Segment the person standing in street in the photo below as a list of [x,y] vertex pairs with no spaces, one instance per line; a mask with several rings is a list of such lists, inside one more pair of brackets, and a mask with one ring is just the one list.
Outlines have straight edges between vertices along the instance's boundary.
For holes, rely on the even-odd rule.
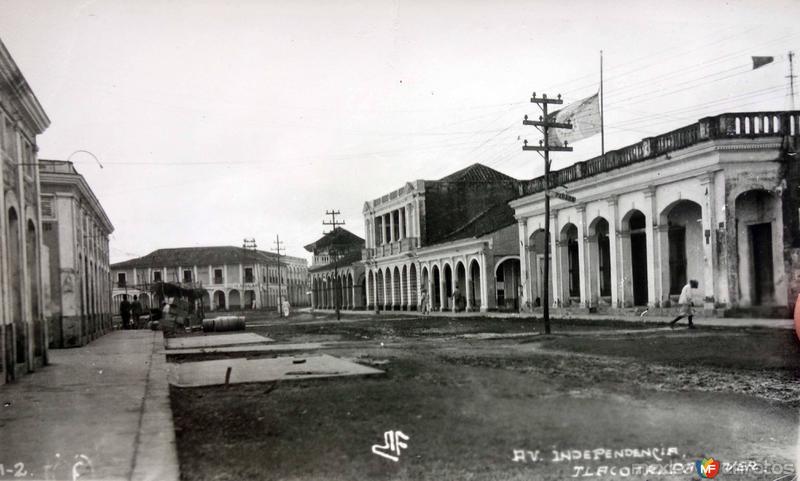
[[429,302],[427,291],[426,289],[423,289],[421,295],[420,303],[421,311],[424,316],[427,316],[429,313]]
[[681,319],[685,317],[688,319],[688,326],[690,329],[694,329],[693,318],[694,313],[693,308],[693,289],[698,288],[698,282],[695,280],[690,280],[682,289],[679,299],[680,309],[679,314],[675,319],[670,322],[670,327],[674,328],[677,322]]
[[127,299],[127,294],[123,294],[123,299],[120,305],[119,309],[120,315],[122,319],[122,329],[129,329],[130,325],[131,313],[131,303]]
[[132,318],[131,316],[132,324],[132,329],[140,329],[140,317],[142,314],[142,306],[136,295],[134,295],[133,300],[131,304],[131,308]]

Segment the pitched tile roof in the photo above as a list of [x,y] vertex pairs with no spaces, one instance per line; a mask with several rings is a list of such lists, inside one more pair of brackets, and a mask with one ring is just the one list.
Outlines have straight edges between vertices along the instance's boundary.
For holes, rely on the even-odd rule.
[[469,238],[477,238],[497,231],[515,223],[514,210],[505,201],[491,206],[482,212],[454,230],[444,235],[438,242],[447,242]]
[[516,181],[516,179],[489,167],[479,163],[476,163],[439,179],[440,182],[481,182],[504,181]]
[[364,239],[341,227],[337,227],[316,241],[303,247],[310,252],[315,252],[329,247],[332,245],[348,247],[356,247],[358,250],[365,245]]
[[158,249],[142,257],[129,260],[110,265],[111,269],[118,269],[156,267],[199,266],[233,264],[256,262],[274,262],[277,258],[277,254],[265,251],[244,249],[240,247],[228,246],[213,246],[211,247],[194,247]]

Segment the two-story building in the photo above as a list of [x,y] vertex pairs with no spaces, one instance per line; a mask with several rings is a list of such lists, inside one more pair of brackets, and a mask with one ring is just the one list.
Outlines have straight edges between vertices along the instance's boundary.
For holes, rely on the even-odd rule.
[[[474,164],[438,180],[416,180],[365,204],[363,209],[366,237],[363,259],[367,268],[366,282],[367,292],[366,299],[369,309],[412,310],[418,309],[423,289],[427,292],[431,309],[454,310],[461,308],[469,310],[517,309],[520,277],[518,234],[512,209],[507,205],[508,201],[518,196],[521,188],[518,180],[481,164]],[[463,304],[460,308],[454,297],[463,297]]]
[[39,166],[41,189],[42,241],[49,255],[48,270],[45,277],[45,288],[47,292],[45,310],[48,320],[50,347],[71,347],[84,345],[112,328],[112,312],[109,249],[109,236],[114,229],[107,215],[83,176],[77,171],[71,162],[40,159]]
[[797,146],[800,111],[778,112],[727,113],[711,117],[552,173],[552,185],[565,187],[578,202],[552,199],[550,215],[550,239],[545,239],[543,226],[545,221],[543,178],[538,178],[524,187],[527,195],[510,203],[519,222],[520,251],[525,302],[543,298],[544,242],[552,245],[549,303],[554,306],[600,309],[622,309],[638,306],[652,310],[673,306],[688,279],[698,280],[699,303],[703,303],[706,311],[724,315],[742,312],[759,315],[787,315],[800,288],[800,249]]
[[366,309],[366,284],[365,267],[361,261],[362,251],[365,246],[364,239],[341,227],[337,227],[313,243],[306,245],[305,249],[313,254],[312,265],[309,269],[311,281],[311,298],[312,308],[319,309],[335,309],[336,305],[343,309]]
[[50,121],[4,44],[0,42],[0,184],[3,190],[0,196],[0,282],[0,365],[2,372],[0,383],[11,381],[47,362],[47,327],[44,318],[44,292],[42,278],[43,266],[46,260],[42,250],[41,234],[40,189],[36,138],[49,126]]
[[128,295],[130,301],[135,294],[145,307],[157,307],[161,302],[149,291],[152,283],[165,282],[190,283],[200,285],[206,292],[202,302],[207,310],[217,310],[277,309],[279,299],[288,300],[294,306],[308,305],[307,290],[307,261],[301,258],[281,255],[279,261],[277,253],[230,246],[159,249],[145,256],[118,263],[112,265],[113,296],[116,312],[123,295]]

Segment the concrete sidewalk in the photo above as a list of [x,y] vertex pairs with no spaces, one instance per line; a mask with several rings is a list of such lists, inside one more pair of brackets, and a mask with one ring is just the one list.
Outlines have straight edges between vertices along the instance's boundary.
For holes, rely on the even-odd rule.
[[[729,327],[735,328],[750,327],[776,328],[783,329],[794,329],[794,321],[790,319],[762,318],[726,318],[694,316],[694,323],[700,326]],[[551,314],[551,318],[555,323],[560,319],[574,319],[604,321],[619,321],[637,323],[667,323],[675,317],[659,316],[629,316],[598,314],[588,314]],[[449,311],[445,312],[430,312],[429,317],[466,318],[486,317],[491,318],[526,319],[540,319],[542,314],[498,312],[461,312],[455,313]],[[415,311],[381,311],[379,315],[388,317],[397,316],[407,316],[422,317],[420,313]],[[374,311],[352,310],[341,310],[341,314],[349,316],[356,316],[375,315]],[[335,313],[335,310],[306,308],[297,310],[300,312],[328,314]],[[679,321],[679,326],[685,326],[687,322],[685,319]]]
[[179,478],[178,464],[166,372],[162,333],[150,331],[113,331],[84,347],[50,351],[51,364],[13,384],[0,387],[0,435],[3,440],[0,459],[7,475],[11,466],[24,466],[27,480],[72,480],[75,474],[83,473],[79,479],[172,481]]

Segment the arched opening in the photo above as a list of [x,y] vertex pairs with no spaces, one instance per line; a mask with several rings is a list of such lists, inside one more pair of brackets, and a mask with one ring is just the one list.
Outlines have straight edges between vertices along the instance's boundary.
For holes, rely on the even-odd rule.
[[238,310],[242,308],[241,300],[241,296],[239,291],[234,289],[229,292],[228,297],[228,304],[230,309]]
[[467,309],[473,310],[477,310],[482,307],[487,307],[482,305],[482,281],[481,277],[480,266],[477,260],[472,260],[470,263],[470,275],[471,281],[468,287],[470,291],[470,304]]
[[391,301],[393,310],[399,310],[401,302],[401,284],[400,271],[398,267],[393,268],[392,283],[392,297]]
[[417,294],[418,288],[417,271],[414,263],[409,266],[409,283],[410,281],[409,297],[410,297],[408,302],[410,310],[416,310],[418,303],[418,296]]
[[561,256],[563,287],[563,291],[566,295],[564,300],[567,305],[580,302],[580,287],[581,279],[579,258],[578,231],[576,226],[571,223],[567,223],[561,230],[560,237],[561,247]]
[[666,293],[676,301],[682,289],[690,279],[698,280],[700,293],[703,289],[704,265],[703,235],[702,222],[702,209],[700,205],[692,201],[683,199],[675,202],[664,209],[661,214],[660,224],[666,226],[667,232],[666,237],[667,247],[662,254],[662,266],[670,266],[661,272],[662,285],[665,286]]
[[219,290],[214,292],[214,310],[226,309],[226,300],[224,291]]
[[518,291],[520,284],[520,262],[518,257],[510,257],[501,261],[495,268],[496,302],[497,308],[504,311],[519,311],[519,306]]
[[739,304],[744,307],[755,306],[787,305],[787,297],[784,285],[782,262],[783,241],[782,234],[781,213],[774,194],[765,190],[748,190],[735,198],[735,215],[738,257],[738,274],[739,284],[738,288]]
[[589,278],[590,293],[589,294],[591,305],[597,305],[601,303],[606,305],[610,305],[611,287],[611,265],[610,252],[609,223],[604,217],[597,217],[590,224],[588,230],[588,257],[591,268]]
[[33,338],[34,356],[38,358],[42,358],[44,354],[44,350],[46,342],[43,322],[40,309],[40,272],[38,259],[39,255],[39,241],[37,237],[38,233],[33,221],[28,220],[27,224],[26,243],[26,254],[28,277],[28,290],[29,308],[31,315],[31,319],[33,330]]
[[456,288],[454,292],[454,310],[458,312],[466,310],[466,294],[467,290],[466,273],[466,268],[462,262],[457,262],[455,272],[456,275],[455,280]]
[[409,290],[408,269],[407,265],[403,265],[401,275],[401,294],[402,292],[401,301],[401,310],[409,310]]
[[[420,290],[427,294],[427,299],[428,307],[430,310],[432,299],[432,290],[430,277],[429,272],[427,266],[423,266],[421,272],[421,281]],[[420,298],[420,302],[423,300]]]
[[366,308],[367,301],[366,296],[366,275],[362,273],[359,277],[355,285],[355,292],[354,297],[355,305],[354,307],[358,309],[362,309]]
[[251,290],[244,291],[244,306],[243,304],[244,309],[256,309],[256,298],[255,291]]
[[626,298],[631,300],[625,304],[639,306],[646,306],[648,302],[649,290],[648,291],[646,217],[641,211],[634,209],[627,214],[623,219],[622,225],[624,230],[622,239],[625,271],[625,280]]
[[442,299],[441,278],[438,265],[434,265],[432,268],[432,282],[431,289],[432,309],[443,310]]
[[386,301],[385,296],[385,284],[384,273],[382,269],[377,270],[376,283],[376,296],[378,309],[381,310],[385,309],[385,305]]
[[[529,248],[531,252],[530,259],[530,276],[532,284],[531,289],[532,296],[531,303],[531,307],[541,307],[544,301],[545,263],[545,241],[549,241],[546,236],[544,229],[538,229],[533,232],[529,238]],[[552,301],[554,294],[552,287],[552,271],[549,279],[547,280],[549,288],[548,302]],[[552,248],[550,254],[552,259]]]
[[[11,367],[15,365],[25,365],[27,358],[27,327],[23,317],[23,283],[21,259],[22,261],[21,236],[18,213],[13,207],[8,210],[8,250],[9,268],[10,302],[11,306],[12,336],[6,336],[7,342],[6,347],[7,365]],[[13,367],[7,374],[7,378],[14,379]],[[16,353],[15,360],[12,353]]]
[[[202,295],[201,300],[204,310],[205,311],[211,310],[211,296],[209,292],[208,291],[204,291]],[[156,306],[151,306],[154,307]]]

